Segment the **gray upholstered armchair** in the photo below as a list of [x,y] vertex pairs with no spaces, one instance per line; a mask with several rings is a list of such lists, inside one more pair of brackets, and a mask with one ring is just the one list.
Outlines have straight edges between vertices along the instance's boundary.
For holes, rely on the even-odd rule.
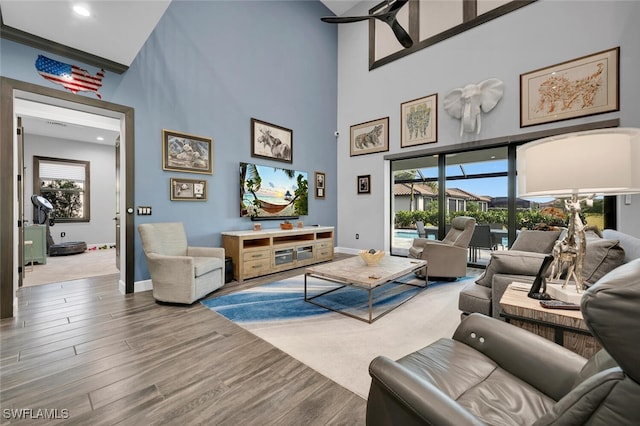
[[157,301],[190,304],[224,285],[225,253],[223,248],[207,247],[192,247],[188,246],[183,224],[178,222],[175,223],[158,223],[140,224],[138,227],[153,286],[153,296]]
[[428,261],[427,265],[428,275],[432,277],[457,278],[466,275],[466,271],[469,244],[474,232],[475,222],[474,218],[465,216],[461,216],[453,219],[451,223],[451,228],[442,241],[423,238],[415,238],[409,252],[408,257],[415,258],[424,259]]
[[369,368],[372,380],[367,406],[367,425],[485,425],[640,425],[640,364],[638,358],[640,335],[640,259],[636,259],[608,273],[586,291],[581,300],[583,317],[591,332],[604,348],[588,360],[544,338],[491,317],[475,313],[463,320],[451,339],[444,338],[397,361],[384,357],[374,359]]

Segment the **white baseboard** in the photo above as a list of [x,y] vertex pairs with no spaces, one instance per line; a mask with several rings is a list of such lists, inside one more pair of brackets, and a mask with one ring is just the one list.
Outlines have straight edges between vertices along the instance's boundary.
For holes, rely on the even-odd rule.
[[[137,292],[148,291],[153,289],[152,282],[149,278],[148,280],[146,280],[134,282],[134,293]],[[125,281],[120,280],[119,283],[119,290],[121,294],[125,294],[126,292],[126,286],[124,282]]]
[[334,252],[346,254],[358,255],[360,251],[360,249],[356,249],[343,247],[334,247]]

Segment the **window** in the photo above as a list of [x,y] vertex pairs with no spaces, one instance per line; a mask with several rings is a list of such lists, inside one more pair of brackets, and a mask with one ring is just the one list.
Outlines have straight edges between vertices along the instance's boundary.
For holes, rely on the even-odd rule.
[[[87,161],[71,160],[34,156],[34,194],[40,195],[50,201],[54,209],[51,216],[58,222],[90,222],[90,214],[89,181],[90,163]],[[34,210],[34,221],[36,212]]]
[[[369,70],[373,69],[420,50],[463,32],[534,2],[533,0],[413,0],[398,11],[397,18],[398,22],[410,35],[414,43],[411,48],[405,49],[396,39],[390,27],[382,21],[373,19],[369,21]],[[381,2],[369,10],[370,14],[378,13],[387,8],[390,2],[386,0]]]

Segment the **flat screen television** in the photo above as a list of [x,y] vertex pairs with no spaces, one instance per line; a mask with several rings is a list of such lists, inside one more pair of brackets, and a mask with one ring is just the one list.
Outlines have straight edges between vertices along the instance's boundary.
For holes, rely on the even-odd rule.
[[293,170],[277,167],[240,162],[240,217],[249,217],[253,220],[284,219],[294,219],[308,214],[308,172]]

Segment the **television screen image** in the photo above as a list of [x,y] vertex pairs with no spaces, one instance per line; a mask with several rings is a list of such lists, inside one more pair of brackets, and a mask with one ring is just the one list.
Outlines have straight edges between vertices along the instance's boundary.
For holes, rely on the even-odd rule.
[[296,218],[300,216],[308,215],[308,176],[307,172],[293,170],[277,167],[240,162],[240,216],[255,219],[273,219]]

